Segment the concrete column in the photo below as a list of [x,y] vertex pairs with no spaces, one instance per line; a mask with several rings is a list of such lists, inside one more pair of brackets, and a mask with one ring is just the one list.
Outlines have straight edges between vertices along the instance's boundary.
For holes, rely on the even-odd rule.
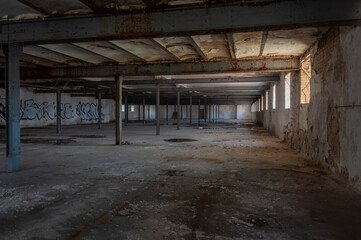
[[192,96],[190,96],[190,99],[189,112],[190,126],[192,126]]
[[124,101],[125,107],[125,115],[124,126],[127,126],[128,120],[128,105],[127,96],[124,96],[124,99],[125,103]]
[[213,110],[212,109],[213,116],[213,123],[215,123],[215,105],[212,106]]
[[115,135],[116,139],[116,145],[121,145],[122,138],[121,140],[122,134],[122,87],[123,77],[119,76],[117,76],[115,77],[116,85],[116,90],[115,88],[116,94],[116,131]]
[[204,120],[205,124],[207,121],[207,117],[208,111],[207,106],[208,108],[206,99],[204,99]]
[[238,116],[237,111],[237,105],[235,105],[235,118],[237,121],[237,114]]
[[181,120],[183,120],[183,105],[181,105],[180,114],[181,112]]
[[181,111],[180,106],[180,91],[178,91],[177,94],[177,130],[180,130],[180,109]]
[[141,104],[138,104],[138,121],[142,120],[141,119]]
[[148,104],[148,121],[150,121],[150,104]]
[[199,97],[198,102],[198,126],[200,126],[200,103],[201,101]]
[[168,103],[168,98],[167,96],[166,110],[166,121],[168,126],[169,117],[168,114],[169,116]]
[[102,125],[102,103],[101,98],[102,100],[101,94],[99,91],[98,96],[98,129],[101,129]]
[[156,87],[156,135],[160,135],[160,84],[157,84]]
[[208,105],[208,122],[211,123],[211,112],[212,108],[211,110],[211,105]]
[[143,125],[145,125],[145,100],[143,97],[143,110],[142,108],[143,112]]
[[56,97],[57,97],[56,105],[57,115],[57,132],[58,134],[61,133],[61,93],[60,89],[57,89]]
[[20,151],[21,153],[20,144],[20,58],[22,51],[22,47],[14,44],[4,44],[2,47],[5,57],[5,62],[6,68],[5,72],[6,101],[6,112],[5,116],[6,122],[6,171],[11,172],[20,170]]

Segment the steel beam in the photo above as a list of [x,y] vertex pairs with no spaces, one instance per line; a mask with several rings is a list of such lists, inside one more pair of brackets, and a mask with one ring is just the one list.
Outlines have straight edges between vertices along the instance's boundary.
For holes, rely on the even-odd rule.
[[128,98],[126,94],[124,97],[125,111],[125,115],[124,126],[127,126],[128,120]]
[[56,92],[56,97],[57,99],[56,98],[57,105],[56,103],[57,117],[57,133],[60,134],[61,132],[61,92],[59,88]]
[[98,96],[98,129],[101,129],[102,125],[102,95],[99,91]]
[[198,98],[198,126],[200,126],[200,106],[201,102],[200,98]]
[[122,139],[122,83],[123,79],[121,76],[117,76],[115,77],[116,87],[116,96],[115,100],[116,104],[116,123],[115,140],[116,138],[115,144],[117,145],[121,145]]
[[[240,83],[244,82],[251,83],[259,83],[276,82],[280,80],[280,76],[271,76],[267,77],[239,77],[217,78],[181,79],[163,79],[159,80],[159,83],[164,86],[173,86],[177,84],[207,83]],[[29,82],[21,83],[22,86],[37,87],[66,87],[64,86],[70,87],[93,86],[99,87],[102,86],[110,87],[114,87],[115,85],[114,81],[94,81],[64,80],[60,81],[54,80],[55,81],[39,82]],[[123,85],[126,86],[149,85],[155,85],[157,82],[157,80],[123,80]]]
[[192,126],[192,95],[190,95],[189,99],[190,97],[189,110],[189,114],[190,122],[190,126]]
[[166,107],[166,122],[168,126],[169,121],[169,117],[168,114],[169,116],[169,111],[168,106],[169,108],[168,102],[168,98],[167,96]]
[[9,20],[0,24],[0,43],[21,43],[25,44],[42,43],[71,42],[154,37],[167,37],[171,36],[209,34],[231,32],[244,32],[281,29],[309,26],[353,24],[358,23],[361,18],[361,3],[357,0],[340,1],[336,0],[328,0],[326,5],[324,0],[305,0],[301,1],[282,1],[262,2],[262,4],[231,4],[216,6],[172,9],[159,11],[131,14],[90,15],[71,17],[58,17],[9,22]]
[[180,105],[180,93],[178,90],[177,95],[177,130],[180,130],[180,116],[181,118],[180,114],[181,116],[180,110],[181,112]]
[[12,172],[20,170],[20,152],[21,154],[20,145],[20,58],[22,51],[22,47],[14,44],[4,44],[2,47],[5,57],[5,64],[6,98],[6,111],[5,115],[6,123],[6,172]]
[[237,120],[238,115],[237,112],[237,105],[235,105],[235,119]]
[[145,98],[143,98],[143,106],[142,110],[143,118],[143,125],[145,125]]
[[156,93],[156,135],[160,135],[160,86],[161,85],[157,84]]
[[173,63],[145,64],[141,65],[137,64],[119,65],[104,65],[92,66],[70,67],[45,68],[39,69],[29,69],[21,71],[21,79],[32,79],[71,78],[96,77],[109,77],[115,75],[137,76],[154,75],[188,74],[221,73],[266,72],[274,72],[295,71],[299,71],[299,59],[295,58],[280,59],[268,58],[264,58],[258,59],[236,61],[204,62],[192,63]]

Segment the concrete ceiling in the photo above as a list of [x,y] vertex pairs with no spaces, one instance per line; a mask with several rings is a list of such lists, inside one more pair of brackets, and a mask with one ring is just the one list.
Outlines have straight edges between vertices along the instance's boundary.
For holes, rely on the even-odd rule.
[[[250,59],[278,58],[283,59],[298,58],[319,39],[321,35],[327,31],[327,27],[307,27],[289,30],[244,32],[237,32],[221,34],[206,34],[170,37],[162,37],[85,42],[71,42],[29,45],[24,46],[21,61],[21,67],[26,69],[62,67],[136,64],[175,63],[188,62],[240,61]],[[160,9],[183,6],[208,5],[219,1],[197,0],[162,0],[158,1],[148,0],[14,0],[0,0],[0,22],[13,21],[24,19],[49,18],[63,16],[75,16],[89,14],[102,14],[118,12],[135,12],[142,10],[156,11]],[[272,76],[279,76],[279,73],[227,73],[225,74],[179,75],[155,76],[159,79],[171,79],[222,78]],[[247,83],[243,82],[237,83],[213,83],[181,84],[173,85],[174,88],[198,88],[211,87],[220,89],[228,87],[253,87],[268,86],[268,82],[253,82]],[[0,67],[4,67],[4,55],[0,50]],[[225,2],[250,3],[260,1],[246,1],[227,1]],[[133,79],[155,79],[153,77],[144,77],[138,76]],[[107,78],[88,79],[82,81],[97,80],[107,80]],[[142,88],[150,86],[141,85],[135,88]],[[123,86],[128,89],[132,86]],[[131,75],[127,79],[132,79]]]

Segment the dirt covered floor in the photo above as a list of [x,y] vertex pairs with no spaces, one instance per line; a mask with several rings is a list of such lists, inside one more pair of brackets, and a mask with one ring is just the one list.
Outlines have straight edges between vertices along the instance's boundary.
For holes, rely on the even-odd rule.
[[[361,195],[352,187],[326,170],[321,168],[259,127],[236,124],[219,124],[214,126],[184,127],[179,131],[172,125],[161,127],[161,136],[155,136],[155,127],[150,125],[144,126],[134,123],[124,128],[124,146],[114,146],[114,124],[107,124],[99,131],[96,125],[64,126],[62,134],[56,135],[54,127],[22,130],[22,171],[9,174],[5,172],[5,149],[4,138],[0,146],[1,161],[0,184],[0,239],[203,239],[361,239]],[[5,136],[2,128],[0,135]]]

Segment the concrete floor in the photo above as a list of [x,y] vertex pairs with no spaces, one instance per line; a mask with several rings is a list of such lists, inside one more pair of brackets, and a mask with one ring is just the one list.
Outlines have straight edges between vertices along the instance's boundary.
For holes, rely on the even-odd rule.
[[[22,160],[22,171],[10,174],[4,172],[5,143],[0,145],[1,166],[0,179],[0,239],[286,239],[361,239],[361,195],[352,187],[328,171],[321,168],[259,127],[227,123],[201,129],[184,127],[178,132],[175,126],[161,126],[161,136],[154,136],[155,126],[143,126],[132,123],[124,129],[124,138],[130,145],[114,146],[114,124],[107,124],[99,131],[95,125],[65,126],[61,135],[57,136],[54,127],[38,129],[23,129]],[[191,138],[197,140],[192,142],[165,142],[171,138]],[[0,132],[4,136],[3,128]]]

